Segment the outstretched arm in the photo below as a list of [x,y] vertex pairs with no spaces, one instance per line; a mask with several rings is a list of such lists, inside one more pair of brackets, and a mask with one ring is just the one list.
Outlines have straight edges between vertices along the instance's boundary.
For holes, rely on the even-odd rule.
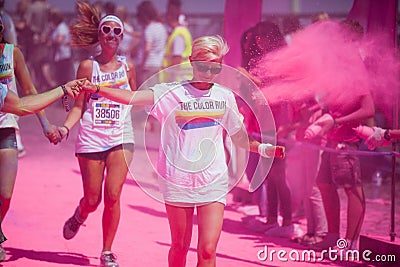
[[370,150],[374,150],[377,147],[390,145],[391,143],[392,142],[400,139],[400,129],[386,129],[378,127],[373,127],[373,133],[365,140],[365,144],[367,145]]
[[154,98],[153,91],[151,90],[131,91],[119,89],[105,87],[91,84],[88,82],[81,88],[84,90],[92,93],[96,93],[101,95],[113,101],[128,105],[154,105]]
[[[58,87],[43,93],[34,95],[25,96],[21,98],[12,91],[8,90],[4,103],[2,110],[3,112],[12,113],[21,116],[27,115],[31,114],[36,113],[45,108],[57,100],[64,96],[64,89],[60,86]],[[68,96],[72,98],[76,97],[79,93],[79,89],[74,87],[81,82],[78,80],[74,80],[69,82],[65,86],[65,92]]]

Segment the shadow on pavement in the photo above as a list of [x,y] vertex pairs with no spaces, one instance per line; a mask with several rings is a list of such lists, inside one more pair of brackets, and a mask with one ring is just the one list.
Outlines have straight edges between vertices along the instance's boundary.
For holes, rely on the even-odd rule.
[[63,264],[70,264],[80,266],[97,266],[90,263],[89,258],[82,254],[77,253],[61,252],[47,251],[27,250],[16,248],[8,247],[5,248],[7,253],[11,257],[4,263],[16,261],[22,258],[25,258],[38,261],[54,263]]

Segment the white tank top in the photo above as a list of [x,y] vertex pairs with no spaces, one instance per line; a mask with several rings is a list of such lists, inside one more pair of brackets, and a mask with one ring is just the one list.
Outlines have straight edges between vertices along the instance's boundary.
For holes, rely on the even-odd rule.
[[[0,58],[0,83],[5,84],[3,85],[8,85],[8,89],[18,94],[17,90],[15,77],[14,73],[13,54],[14,44],[0,44],[0,48],[3,52]],[[19,129],[17,122],[18,116],[8,113],[0,112],[0,128],[5,128],[10,127],[14,128]]]
[[[96,94],[88,94],[85,100],[85,109],[81,118],[79,131],[76,143],[76,153],[100,152],[105,151],[117,145],[124,143],[134,143],[134,139],[131,116],[131,106],[118,103]],[[93,60],[92,77],[91,83],[102,86],[127,90],[131,90],[128,80],[127,73],[127,66],[125,57],[118,57],[118,60],[122,63],[120,68],[112,72],[102,72],[97,61]]]

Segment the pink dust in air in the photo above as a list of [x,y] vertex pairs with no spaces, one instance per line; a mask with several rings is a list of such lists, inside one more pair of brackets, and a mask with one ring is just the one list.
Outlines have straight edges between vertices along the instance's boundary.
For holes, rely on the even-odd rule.
[[262,90],[270,104],[286,101],[303,101],[314,98],[327,105],[348,104],[354,103],[361,95],[370,94],[374,97],[375,104],[379,106],[383,113],[387,115],[391,114],[393,100],[399,90],[399,60],[395,54],[393,46],[389,45],[385,36],[376,34],[357,40],[338,22],[332,21],[321,21],[310,25],[294,35],[290,44],[272,53],[266,55],[251,72],[264,80],[268,81]]

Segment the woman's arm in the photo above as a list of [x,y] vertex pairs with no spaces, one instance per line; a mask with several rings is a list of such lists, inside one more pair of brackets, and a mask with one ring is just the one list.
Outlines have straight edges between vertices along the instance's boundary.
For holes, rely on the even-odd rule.
[[[64,122],[63,126],[65,126],[69,129],[73,128],[75,124],[79,121],[82,115],[85,101],[86,97],[86,95],[83,91],[76,100],[73,107],[71,109],[67,116],[66,120]],[[86,79],[86,81],[90,81],[91,80],[92,70],[92,60],[84,60],[79,64],[77,72],[77,79]],[[59,127],[59,130],[61,133],[66,135],[66,129],[63,127]]]
[[371,135],[366,138],[365,143],[368,147],[370,150],[374,150],[377,147],[390,145],[393,142],[400,139],[400,129],[386,129],[378,127],[373,127],[373,131]]
[[[137,91],[137,84],[136,73],[134,65],[131,61],[128,61],[128,64],[129,70],[127,73],[128,77],[128,81],[130,85],[131,91]],[[132,111],[140,111],[144,110],[144,106],[134,105],[136,106],[132,107]]]
[[255,140],[250,136],[247,133],[244,129],[243,126],[238,132],[231,136],[232,142],[237,146],[242,148],[247,149],[252,152],[258,153],[258,147],[261,143]]
[[342,124],[354,122],[360,122],[360,123],[369,118],[374,116],[375,111],[374,106],[373,97],[369,94],[364,96],[361,99],[360,108],[355,111],[354,112],[344,116],[337,118],[335,118],[335,123],[340,124]]
[[339,125],[349,123],[355,123],[353,122],[361,123],[369,118],[374,116],[375,109],[372,97],[370,94],[363,96],[360,100],[360,105],[358,109],[353,112],[348,114],[341,117],[333,118],[331,114],[327,113],[323,114],[318,120],[316,120],[315,124],[321,126],[322,128],[318,135],[322,136],[329,132],[335,125]]
[[284,158],[285,156],[285,147],[281,146],[274,146],[270,144],[262,143],[259,142],[255,140],[250,136],[247,134],[243,127],[238,131],[238,132],[231,136],[230,136],[233,143],[238,146],[242,148],[247,149],[252,152],[257,153],[264,157],[270,158],[274,157],[279,158]]
[[[31,114],[36,113],[45,108],[57,100],[64,96],[64,91],[61,86],[58,87],[43,93],[34,95],[25,96],[20,98],[13,92],[9,90],[5,99],[3,107],[1,111],[15,114],[21,116],[27,115]],[[65,89],[69,97],[74,98],[79,93],[75,87],[76,84],[79,84],[80,80],[74,80],[69,82],[65,85]]]
[[154,95],[152,90],[143,90],[134,92],[126,90],[111,88],[86,83],[86,84],[82,86],[82,89],[88,92],[95,93],[99,94],[113,101],[128,105],[154,105]]
[[132,62],[130,61],[128,61],[128,65],[129,69],[127,72],[128,80],[130,87],[132,91],[136,91],[137,90],[137,86],[136,81],[137,81],[136,77],[136,73],[135,68]]

